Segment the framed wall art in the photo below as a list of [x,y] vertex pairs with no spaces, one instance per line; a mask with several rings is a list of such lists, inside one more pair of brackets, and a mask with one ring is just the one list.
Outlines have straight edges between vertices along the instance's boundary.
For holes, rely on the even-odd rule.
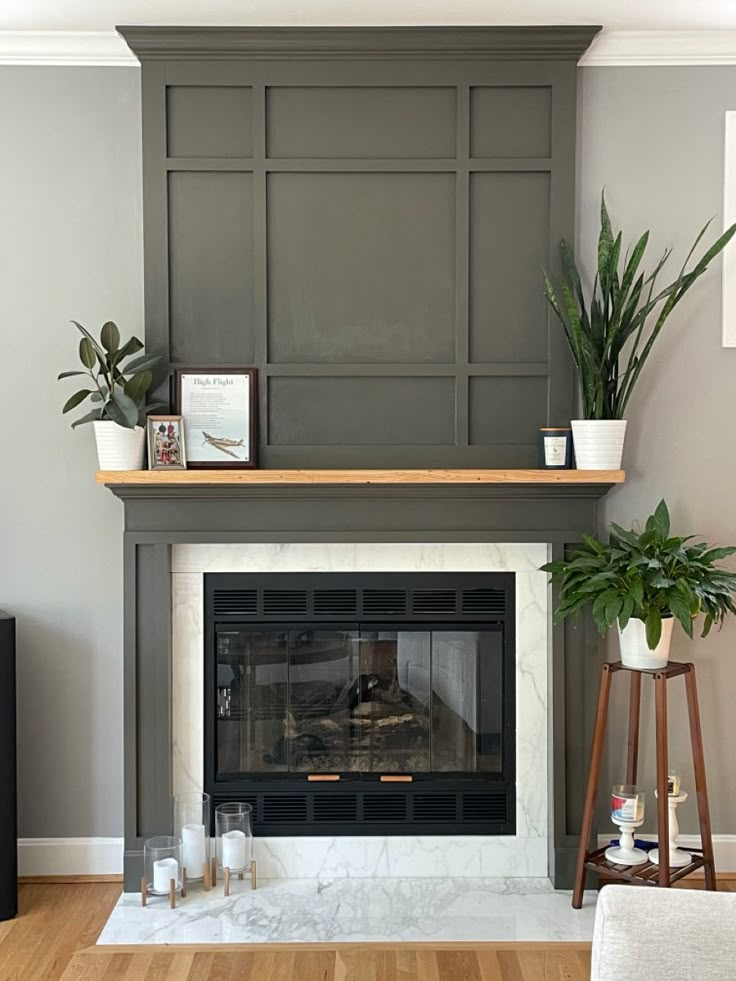
[[174,371],[174,398],[176,410],[183,418],[184,439],[188,468],[193,469],[234,469],[253,468],[257,466],[257,371],[253,368],[208,369],[204,368],[181,368]]
[[186,462],[181,415],[149,415],[146,421],[149,470],[177,470],[186,469]]

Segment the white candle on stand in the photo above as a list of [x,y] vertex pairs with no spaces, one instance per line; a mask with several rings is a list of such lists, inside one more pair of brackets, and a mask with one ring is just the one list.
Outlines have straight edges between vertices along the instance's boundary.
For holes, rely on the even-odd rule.
[[237,830],[231,830],[222,835],[222,867],[238,871],[243,869],[246,864],[246,837],[243,831]]
[[199,875],[206,861],[205,846],[205,829],[204,824],[187,824],[182,826],[182,863],[192,877]]
[[178,864],[175,858],[170,857],[153,862],[153,892],[161,894],[168,894],[170,889],[170,880],[178,881]]

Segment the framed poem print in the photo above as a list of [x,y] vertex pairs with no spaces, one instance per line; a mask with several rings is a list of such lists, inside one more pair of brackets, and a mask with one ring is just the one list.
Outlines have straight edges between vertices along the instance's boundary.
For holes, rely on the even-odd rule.
[[149,415],[146,422],[147,434],[148,462],[150,470],[179,470],[186,469],[186,464],[182,426],[182,418],[178,415]]
[[182,416],[187,466],[191,469],[234,469],[253,468],[257,466],[257,448],[256,399],[257,373],[255,368],[207,369],[193,368],[181,368],[174,371],[174,392],[176,411]]

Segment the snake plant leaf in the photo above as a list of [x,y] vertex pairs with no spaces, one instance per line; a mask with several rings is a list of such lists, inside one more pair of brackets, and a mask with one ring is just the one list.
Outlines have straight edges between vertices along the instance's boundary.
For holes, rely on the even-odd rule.
[[120,344],[120,333],[118,328],[115,323],[111,321],[107,321],[102,325],[100,336],[101,342],[105,350],[108,354],[113,355],[118,351]]
[[605,192],[602,192],[601,197],[600,220],[601,225],[598,244],[598,261],[597,266],[599,275],[601,278],[601,287],[605,291],[607,287],[607,280],[609,264],[609,260],[614,240],[610,219],[605,200]]
[[79,345],[79,355],[81,363],[88,369],[92,369],[96,362],[96,352],[91,342],[85,337],[81,337]]
[[83,389],[78,391],[68,398],[62,409],[62,414],[65,414],[75,408],[89,396],[92,394],[92,390],[88,389]]

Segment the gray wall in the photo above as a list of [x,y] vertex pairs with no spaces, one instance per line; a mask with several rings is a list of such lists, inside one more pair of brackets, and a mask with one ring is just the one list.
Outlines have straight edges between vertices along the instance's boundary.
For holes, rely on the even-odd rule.
[[[4,125],[0,173],[2,289],[0,293],[0,417],[6,421],[0,481],[0,604],[19,615],[20,833],[24,837],[122,834],[122,738],[120,591],[122,511],[121,503],[93,484],[95,457],[91,430],[72,432],[58,413],[68,388],[54,381],[57,371],[74,366],[76,342],[69,317],[93,325],[113,316],[125,332],[142,330],[142,263],[140,201],[139,79],[136,69],[1,68],[0,115]],[[613,217],[628,229],[655,228],[652,256],[666,244],[676,245],[676,262],[705,218],[721,211],[723,110],[736,107],[736,68],[582,69],[580,95],[579,226],[584,248],[594,244],[599,190],[605,182]],[[629,523],[667,495],[676,525],[720,541],[736,541],[736,515],[732,506],[736,472],[732,419],[736,352],[720,348],[720,275],[716,267],[691,295],[663,338],[631,407],[627,451],[628,484],[608,497],[606,516]],[[736,786],[733,753],[721,751],[736,740],[735,622],[720,634],[691,646],[678,634],[673,653],[697,660],[715,832],[736,831]],[[672,757],[686,759],[684,705],[679,697],[672,702]],[[691,813],[686,813],[682,830],[696,830]],[[643,736],[652,734],[648,716]]]
[[[674,247],[669,273],[673,279],[701,225],[713,215],[716,235],[722,223],[724,111],[736,108],[736,68],[584,68],[581,73],[578,220],[580,246],[591,255],[597,233],[600,188],[605,185],[613,223],[631,235],[652,228],[650,267],[667,244]],[[627,484],[609,495],[604,504],[604,518],[627,524],[650,513],[661,497],[667,498],[676,532],[697,532],[719,544],[736,544],[736,448],[733,429],[736,351],[721,348],[721,265],[718,261],[682,303],[658,342],[630,405],[626,452]],[[720,632],[691,644],[679,626],[675,628],[672,656],[696,662],[714,833],[736,833],[736,717],[736,619]],[[682,770],[688,790],[694,790],[689,754],[687,720],[681,681],[672,681],[670,757]],[[644,769],[640,781],[648,790],[650,807],[654,804],[652,691],[643,722]],[[609,740],[611,782],[623,776],[625,729],[619,728],[617,737]],[[698,830],[692,799],[679,812],[683,832]],[[614,717],[625,728],[625,699],[617,698]]]
[[55,382],[57,372],[76,367],[77,332],[68,322],[72,317],[91,327],[113,317],[125,333],[142,331],[142,267],[139,74],[135,69],[0,68],[0,118],[3,127],[0,160],[0,412],[4,434],[0,473],[0,604],[18,616],[19,834],[24,837],[122,835],[122,651],[121,632],[122,510],[119,502],[94,484],[96,461],[92,428],[72,432],[59,411],[74,382]]

